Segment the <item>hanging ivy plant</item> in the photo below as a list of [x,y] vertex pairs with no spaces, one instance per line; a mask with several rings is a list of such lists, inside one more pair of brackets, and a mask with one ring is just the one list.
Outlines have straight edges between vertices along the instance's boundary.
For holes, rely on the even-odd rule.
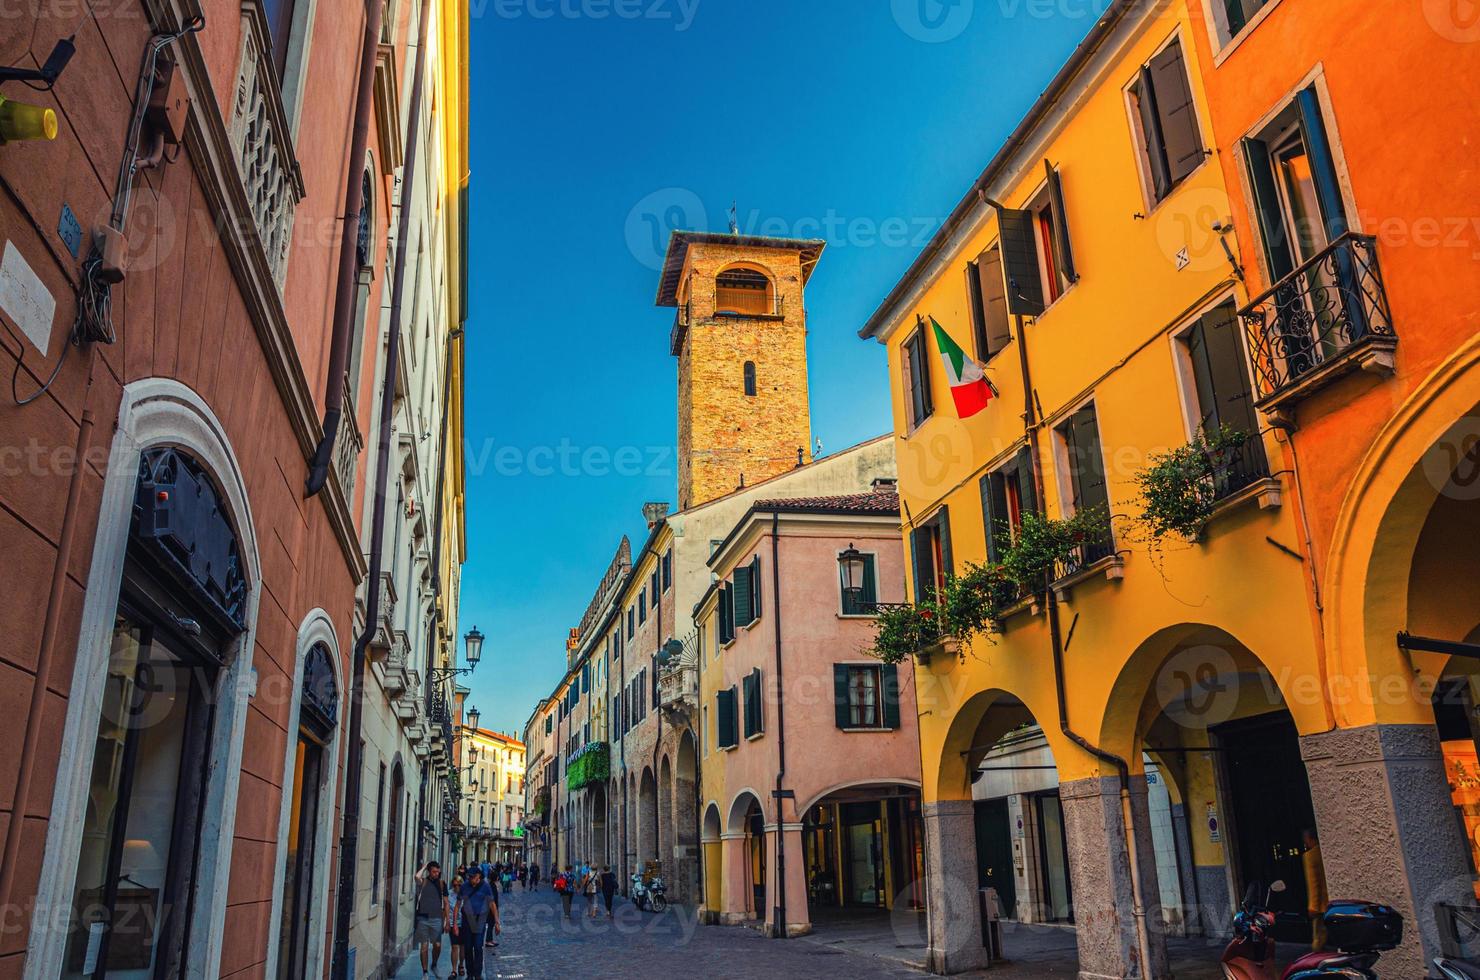
[[1078,512],[1066,518],[1048,518],[1035,513],[1024,513],[1014,542],[1001,553],[1001,567],[1007,579],[1032,593],[1041,591],[1058,566],[1070,562],[1082,545],[1105,540],[1110,530],[1109,516],[1100,507]]
[[1232,455],[1242,451],[1250,434],[1223,426],[1211,433],[1201,433],[1185,446],[1151,457],[1149,465],[1135,476],[1141,515],[1137,522],[1149,537],[1158,543],[1171,534],[1190,542],[1197,541],[1210,518],[1219,499],[1217,473],[1228,466]]
[[907,604],[880,606],[876,620],[876,636],[870,653],[885,663],[897,664],[938,642],[943,634],[939,610],[934,603]]
[[990,638],[1001,631],[1001,622],[1007,609],[1022,597],[1022,588],[1009,577],[1002,565],[968,563],[963,574],[949,578],[938,603],[948,634],[964,641],[974,638]]

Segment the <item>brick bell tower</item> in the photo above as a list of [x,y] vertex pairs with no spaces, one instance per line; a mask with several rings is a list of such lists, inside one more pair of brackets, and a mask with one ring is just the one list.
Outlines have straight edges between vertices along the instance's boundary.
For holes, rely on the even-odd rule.
[[678,358],[678,418],[679,508],[684,510],[788,471],[812,459],[806,345],[805,288],[826,242],[686,231],[672,233],[659,287],[657,306],[677,308],[670,341],[672,354]]

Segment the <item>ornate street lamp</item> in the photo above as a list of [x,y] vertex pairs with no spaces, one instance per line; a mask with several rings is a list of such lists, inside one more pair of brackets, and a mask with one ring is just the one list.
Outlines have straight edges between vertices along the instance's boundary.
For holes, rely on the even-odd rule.
[[482,715],[476,707],[471,707],[467,713],[469,727],[475,730],[479,729],[479,721]]
[[849,547],[838,555],[842,590],[851,600],[850,605],[855,608],[861,605],[866,571],[866,557],[850,543]]
[[453,677],[470,674],[475,670],[481,658],[482,647],[485,636],[474,626],[464,637],[466,662],[468,666],[464,668],[448,667],[434,667],[429,670],[429,680],[434,684]]

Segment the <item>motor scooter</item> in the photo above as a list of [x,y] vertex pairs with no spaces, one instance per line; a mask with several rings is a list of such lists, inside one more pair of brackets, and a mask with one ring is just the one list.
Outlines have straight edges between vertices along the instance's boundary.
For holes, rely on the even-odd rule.
[[665,893],[665,886],[660,876],[654,876],[650,883],[645,883],[641,874],[634,874],[631,878],[631,899],[638,909],[660,913],[664,912],[668,906]]
[[[1367,902],[1332,902],[1324,915],[1329,941],[1337,951],[1317,951],[1301,956],[1280,973],[1275,958],[1276,945],[1273,935],[1276,915],[1269,909],[1270,897],[1285,890],[1285,882],[1275,881],[1266,892],[1261,903],[1259,883],[1251,884],[1239,911],[1234,917],[1234,937],[1223,953],[1221,964],[1226,980],[1378,980],[1374,968],[1382,952],[1395,948],[1401,940],[1402,920],[1400,914],[1389,907]],[[1479,975],[1461,980],[1480,980]]]
[[1434,965],[1440,976],[1446,980],[1480,980],[1480,968],[1463,961],[1442,957],[1438,957],[1433,960]]

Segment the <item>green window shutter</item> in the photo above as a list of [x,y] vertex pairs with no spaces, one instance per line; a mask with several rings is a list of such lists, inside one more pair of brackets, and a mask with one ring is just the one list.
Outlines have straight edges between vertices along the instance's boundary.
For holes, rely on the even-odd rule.
[[876,563],[875,555],[866,555],[865,559],[862,601],[863,607],[859,612],[864,613],[873,611],[874,607],[878,601]]
[[1318,96],[1313,86],[1298,92],[1297,98],[1303,134],[1310,162],[1313,180],[1328,241],[1333,241],[1349,231],[1332,149],[1327,134]]
[[1260,232],[1272,278],[1278,281],[1293,272],[1295,265],[1290,239],[1283,219],[1281,206],[1267,144],[1258,139],[1244,139],[1241,146],[1252,190]]
[[733,686],[717,693],[717,732],[719,748],[729,748],[737,745],[736,690]]
[[1097,508],[1108,510],[1108,498],[1095,409],[1091,405],[1075,413],[1064,431],[1068,444],[1068,452],[1076,511]]
[[744,708],[744,735],[748,739],[763,732],[763,707],[761,697],[761,671],[757,668],[744,678],[743,686]]
[[719,624],[719,637],[722,645],[731,642],[735,636],[733,593],[729,583],[725,583],[720,589],[718,602]]
[[928,528],[919,527],[911,530],[911,549],[914,577],[914,594],[916,604],[927,601],[932,597],[934,591],[933,572],[933,564],[930,552],[930,537]]
[[1002,258],[1007,286],[1006,302],[1010,313],[1027,316],[1036,316],[1045,310],[1043,290],[1034,225],[1036,220],[1031,212],[1004,208],[998,210]]
[[762,609],[762,581],[759,555],[753,558],[749,568],[749,579],[751,587],[751,596],[750,617],[752,623],[760,617]]
[[954,574],[951,540],[949,509],[949,505],[944,505],[940,508],[936,521],[939,527],[941,558],[941,566],[944,576],[949,577]]
[[1006,493],[1006,474],[1000,471],[982,475],[979,481],[979,491],[981,499],[988,559],[994,563],[1000,561],[1003,547],[1010,542],[1011,530],[1007,523],[1010,519]]
[[847,665],[835,664],[833,668],[835,711],[835,725],[840,729],[850,728],[851,716],[848,685],[849,677],[849,669]]
[[1069,234],[1060,173],[1047,159],[1044,160],[1050,197],[1054,235],[1055,254],[1059,270],[1069,283],[1076,282],[1079,277],[1075,269]]
[[1032,450],[1026,444],[1016,454],[1014,467],[1015,477],[1018,483],[1022,514],[1038,513],[1038,496],[1033,473]]
[[1197,168],[1206,159],[1182,50],[1179,42],[1175,41],[1150,61],[1149,72],[1153,85],[1168,175],[1173,186]]
[[899,685],[897,664],[882,664],[881,669],[881,695],[883,728],[895,730],[900,728]]
[[968,301],[978,359],[985,360],[991,355],[990,345],[985,326],[985,314],[982,291],[981,272],[978,262],[972,261],[967,263],[965,272],[968,289]]
[[736,568],[732,576],[733,587],[733,610],[734,616],[733,625],[736,629],[750,624],[753,620],[751,615],[752,603],[751,572],[749,567]]
[[1156,200],[1162,200],[1170,191],[1173,183],[1161,127],[1161,118],[1157,104],[1154,79],[1150,67],[1144,66],[1140,69],[1137,90],[1138,112]]

